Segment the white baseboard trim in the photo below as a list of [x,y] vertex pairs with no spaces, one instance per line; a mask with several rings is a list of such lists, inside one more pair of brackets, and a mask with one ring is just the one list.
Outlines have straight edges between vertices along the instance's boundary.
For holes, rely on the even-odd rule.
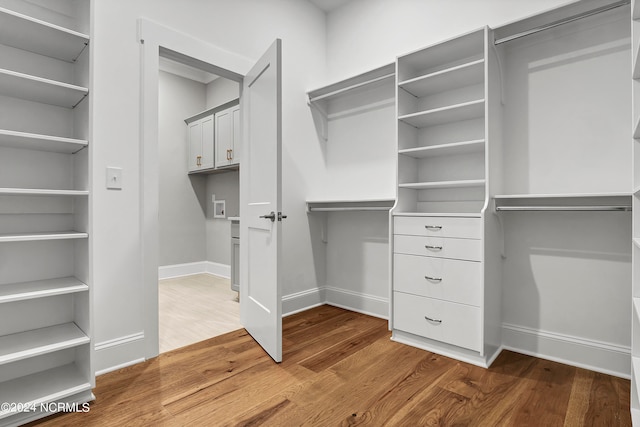
[[325,293],[323,288],[316,288],[307,290],[287,295],[282,297],[282,312],[283,317],[289,316],[325,304]]
[[326,298],[325,302],[330,305],[379,318],[388,319],[389,315],[389,299],[329,286],[325,288]]
[[95,351],[94,364],[96,375],[101,375],[125,367],[142,362],[146,359],[138,357],[132,357],[132,355],[138,356],[144,353],[144,344],[145,336],[143,331],[137,333],[128,335],[105,341],[95,344]]
[[503,324],[503,349],[509,350],[565,364],[627,379],[630,379],[631,351],[629,347],[567,335],[510,324]]
[[197,262],[162,266],[160,266],[158,270],[160,280],[187,276],[199,274],[207,273],[226,278],[230,278],[230,266],[228,265],[207,261]]

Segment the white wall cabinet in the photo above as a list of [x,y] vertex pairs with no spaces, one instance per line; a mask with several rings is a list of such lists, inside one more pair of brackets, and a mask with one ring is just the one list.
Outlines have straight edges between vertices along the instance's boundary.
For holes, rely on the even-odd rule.
[[90,151],[89,44],[90,1],[63,0],[48,4],[17,0],[0,2],[0,55],[3,59],[0,71],[0,257],[3,261],[0,266],[0,402],[14,402],[32,406],[36,411],[0,410],[0,425],[18,425],[48,415],[39,405],[53,402],[87,402],[93,399],[92,390],[95,384],[92,364],[91,285],[90,251],[91,223],[89,200]]
[[240,145],[240,117],[239,100],[234,100],[219,106],[212,108],[186,119],[187,128],[188,174],[203,173],[209,174],[225,172],[231,170],[237,170],[239,165],[239,156],[238,149]]
[[239,155],[238,150],[240,146],[240,106],[237,105],[225,110],[215,113],[215,163],[216,169],[239,164]]

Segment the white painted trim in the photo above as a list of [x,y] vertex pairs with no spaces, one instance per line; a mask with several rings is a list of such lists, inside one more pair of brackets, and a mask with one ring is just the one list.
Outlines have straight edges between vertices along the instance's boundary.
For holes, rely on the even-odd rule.
[[202,261],[198,262],[161,266],[158,269],[158,275],[160,280],[187,276],[206,273],[225,278],[230,278],[230,266],[228,265],[207,261]]
[[96,352],[97,351],[103,350],[140,340],[144,340],[144,332],[138,332],[138,333],[116,338],[111,340],[104,341],[100,343],[96,343],[94,348]]
[[563,334],[510,324],[503,324],[503,348],[509,350],[528,355],[561,363],[627,379],[630,379],[631,355],[630,347]]
[[323,305],[326,303],[325,293],[323,288],[315,288],[307,290],[283,296],[282,299],[282,316],[285,317]]
[[360,313],[380,318],[389,319],[389,299],[372,295],[352,291],[330,286],[324,287],[325,296],[325,302],[330,305],[346,309]]
[[139,358],[141,359],[138,359],[127,362],[98,371],[96,371],[95,375],[98,376],[111,372],[125,368],[140,363],[144,362],[146,360],[143,358]]

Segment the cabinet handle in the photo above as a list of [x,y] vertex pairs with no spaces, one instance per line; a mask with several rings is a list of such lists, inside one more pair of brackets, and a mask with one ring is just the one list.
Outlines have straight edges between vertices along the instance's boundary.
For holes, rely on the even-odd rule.
[[233,150],[231,149],[227,150],[229,151],[229,160],[233,160]]
[[442,320],[438,319],[433,319],[426,316],[424,316],[427,321],[437,324],[441,324],[442,322]]
[[438,231],[439,231],[443,228],[442,226],[430,225],[425,225],[425,228],[429,230]]
[[197,166],[201,166],[201,156],[197,156],[197,160],[196,164]]
[[443,249],[443,247],[441,246],[439,246],[425,245],[425,248],[431,250],[436,250],[438,251]]
[[443,279],[441,278],[437,278],[428,276],[424,276],[426,280],[432,281],[435,282],[442,282]]

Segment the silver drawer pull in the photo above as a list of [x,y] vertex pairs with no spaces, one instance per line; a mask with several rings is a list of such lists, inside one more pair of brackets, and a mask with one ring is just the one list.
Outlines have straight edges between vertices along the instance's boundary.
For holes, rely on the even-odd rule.
[[438,250],[438,251],[443,249],[443,247],[441,246],[435,246],[429,245],[425,245],[425,248],[431,250]]
[[432,281],[435,282],[442,282],[442,278],[437,278],[428,276],[424,276],[426,280]]
[[442,320],[437,319],[433,319],[426,316],[424,316],[427,321],[437,324],[441,324],[442,322]]
[[425,228],[429,230],[438,231],[442,229],[443,228],[442,226],[432,225],[425,225]]

